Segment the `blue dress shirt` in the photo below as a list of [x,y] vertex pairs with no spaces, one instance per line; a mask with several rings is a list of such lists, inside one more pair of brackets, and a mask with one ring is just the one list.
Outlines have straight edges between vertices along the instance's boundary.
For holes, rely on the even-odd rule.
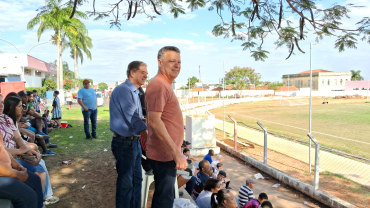
[[127,79],[126,81],[115,88],[111,95],[109,106],[110,116],[110,130],[120,135],[125,137],[132,136],[140,136],[140,132],[147,129],[146,124],[141,120],[142,114],[142,110],[140,100],[138,95],[140,91]]

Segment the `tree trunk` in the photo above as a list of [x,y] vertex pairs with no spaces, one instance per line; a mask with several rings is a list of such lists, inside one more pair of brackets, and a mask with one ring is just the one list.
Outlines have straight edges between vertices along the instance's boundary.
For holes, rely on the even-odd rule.
[[58,61],[57,71],[57,89],[59,90],[63,89],[63,69],[62,54],[62,50],[61,33],[61,29],[58,29],[57,45],[58,51],[58,56],[57,63]]
[[74,66],[75,80],[76,80],[75,85],[75,89],[78,90],[78,80],[79,76],[78,71],[78,59],[76,50],[76,46],[74,49]]

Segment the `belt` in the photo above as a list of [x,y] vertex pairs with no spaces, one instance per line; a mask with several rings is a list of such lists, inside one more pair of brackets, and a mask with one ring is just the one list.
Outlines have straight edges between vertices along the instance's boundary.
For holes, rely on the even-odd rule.
[[141,137],[135,136],[127,136],[129,137],[122,136],[116,133],[114,133],[113,136],[117,138],[121,138],[135,140],[139,140],[140,138]]

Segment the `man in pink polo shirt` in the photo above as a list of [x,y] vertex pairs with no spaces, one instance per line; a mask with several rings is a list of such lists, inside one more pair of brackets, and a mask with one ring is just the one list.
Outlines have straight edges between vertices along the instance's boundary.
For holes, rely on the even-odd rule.
[[158,55],[158,73],[148,84],[145,96],[146,101],[148,128],[147,151],[147,155],[149,163],[153,170],[155,182],[155,190],[152,202],[152,208],[172,208],[174,200],[174,185],[176,178],[176,174],[177,170],[185,170],[187,167],[187,162],[181,151],[181,147],[184,138],[183,121],[182,113],[176,96],[172,88],[172,83],[179,74],[181,69],[180,49],[172,46],[166,46],[159,50]]

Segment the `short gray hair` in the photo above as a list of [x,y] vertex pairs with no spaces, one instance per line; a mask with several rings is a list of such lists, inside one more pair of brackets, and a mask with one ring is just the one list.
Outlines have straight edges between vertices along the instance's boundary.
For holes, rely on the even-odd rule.
[[218,159],[222,158],[222,155],[218,154],[216,157],[216,160],[220,160]]
[[127,78],[131,77],[130,76],[130,72],[132,71],[136,72],[136,71],[140,69],[138,68],[142,65],[143,65],[147,66],[147,64],[141,61],[131,61],[133,62],[129,63],[127,70]]
[[180,51],[177,47],[173,46],[166,46],[162,48],[161,48],[158,53],[157,58],[157,59],[161,59],[162,60],[165,53],[165,52],[170,51],[174,51],[180,54]]

